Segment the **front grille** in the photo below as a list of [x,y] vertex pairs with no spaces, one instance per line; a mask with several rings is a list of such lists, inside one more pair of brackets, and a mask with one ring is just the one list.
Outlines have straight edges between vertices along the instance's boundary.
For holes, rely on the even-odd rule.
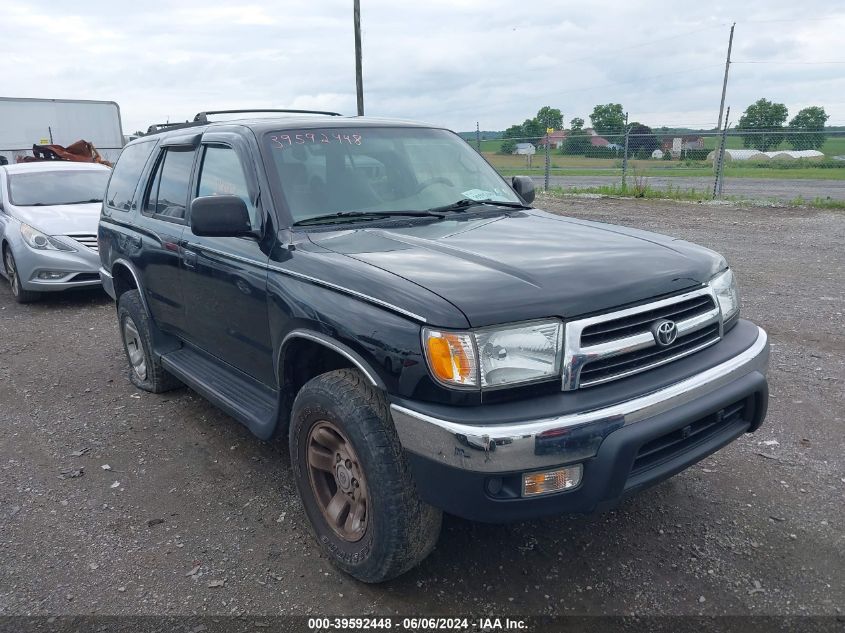
[[707,327],[679,336],[673,344],[664,348],[653,346],[628,353],[608,357],[598,361],[589,362],[582,368],[580,376],[580,386],[584,387],[601,383],[620,378],[682,357],[719,341],[719,326],[717,322]]
[[[721,318],[719,308],[712,290],[705,285],[691,291],[608,313],[568,322],[566,326],[566,347],[564,355],[562,389],[570,390],[602,384],[657,367],[696,352],[719,341],[721,337]],[[676,327],[676,339],[666,347],[658,345],[652,328],[662,320],[672,321]]]
[[584,328],[581,337],[581,347],[591,346],[631,336],[645,332],[649,332],[652,324],[659,319],[668,319],[678,322],[701,315],[714,309],[713,298],[709,295],[699,295],[683,301],[612,320],[597,323]]
[[695,447],[712,436],[733,425],[738,425],[742,423],[749,423],[753,407],[750,398],[745,398],[730,405],[719,411],[699,419],[687,426],[652,440],[642,446],[638,452],[633,463],[630,478],[645,471],[660,465]]
[[97,252],[98,250],[98,244],[97,235],[85,234],[76,234],[67,236],[91,250]]

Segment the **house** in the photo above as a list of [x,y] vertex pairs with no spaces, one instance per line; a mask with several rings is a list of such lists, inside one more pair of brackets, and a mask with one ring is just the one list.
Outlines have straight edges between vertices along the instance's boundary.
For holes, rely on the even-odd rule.
[[520,155],[532,155],[536,153],[536,147],[531,143],[517,143],[513,154]]
[[567,136],[567,132],[564,130],[558,130],[546,135],[540,140],[539,145],[544,148],[548,144],[550,148],[562,149],[565,143]]
[[682,151],[705,149],[704,138],[700,136],[681,136],[679,137],[664,137],[661,142],[661,149],[664,153],[669,152],[675,159],[680,156]]
[[596,135],[590,136],[590,142],[593,147],[607,147],[611,143],[602,137]]

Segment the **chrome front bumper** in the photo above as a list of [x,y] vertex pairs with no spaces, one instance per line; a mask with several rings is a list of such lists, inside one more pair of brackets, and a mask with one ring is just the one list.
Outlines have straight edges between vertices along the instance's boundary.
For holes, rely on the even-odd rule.
[[[406,450],[449,466],[477,472],[490,473],[522,471],[580,461],[594,456],[605,437],[616,429],[649,419],[708,395],[752,372],[767,373],[769,358],[769,346],[766,332],[758,327],[757,338],[751,346],[732,358],[691,377],[645,395],[603,408],[555,417],[484,426],[463,424],[433,417],[396,404],[391,404],[391,414],[401,442]],[[566,450],[545,450],[538,447],[554,443],[553,438],[563,435],[579,438],[577,442],[570,442]]]

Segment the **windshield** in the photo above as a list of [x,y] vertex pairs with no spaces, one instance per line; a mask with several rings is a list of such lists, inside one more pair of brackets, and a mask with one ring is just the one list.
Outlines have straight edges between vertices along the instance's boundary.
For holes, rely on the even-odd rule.
[[62,205],[102,201],[111,170],[68,170],[9,174],[10,203],[19,206]]
[[421,211],[449,205],[463,199],[518,203],[519,199],[506,183],[477,152],[451,132],[439,129],[362,127],[358,128],[324,128],[270,132],[266,137],[286,202],[295,222],[329,214],[355,211],[373,213]]

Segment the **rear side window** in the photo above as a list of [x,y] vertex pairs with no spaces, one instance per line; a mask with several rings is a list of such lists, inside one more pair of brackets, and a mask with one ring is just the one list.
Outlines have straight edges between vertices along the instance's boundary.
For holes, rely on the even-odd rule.
[[144,212],[167,219],[184,220],[185,215],[194,156],[194,151],[171,148],[162,153],[157,164],[144,206]]
[[127,146],[122,152],[113,170],[106,195],[106,201],[109,206],[122,211],[129,211],[132,207],[134,195],[142,171],[154,147],[154,141],[148,141]]
[[257,210],[250,198],[247,183],[242,164],[234,149],[221,146],[207,146],[205,149],[198,184],[197,196],[232,195],[240,197],[246,205],[250,215],[251,224],[253,228],[260,228],[261,225]]

